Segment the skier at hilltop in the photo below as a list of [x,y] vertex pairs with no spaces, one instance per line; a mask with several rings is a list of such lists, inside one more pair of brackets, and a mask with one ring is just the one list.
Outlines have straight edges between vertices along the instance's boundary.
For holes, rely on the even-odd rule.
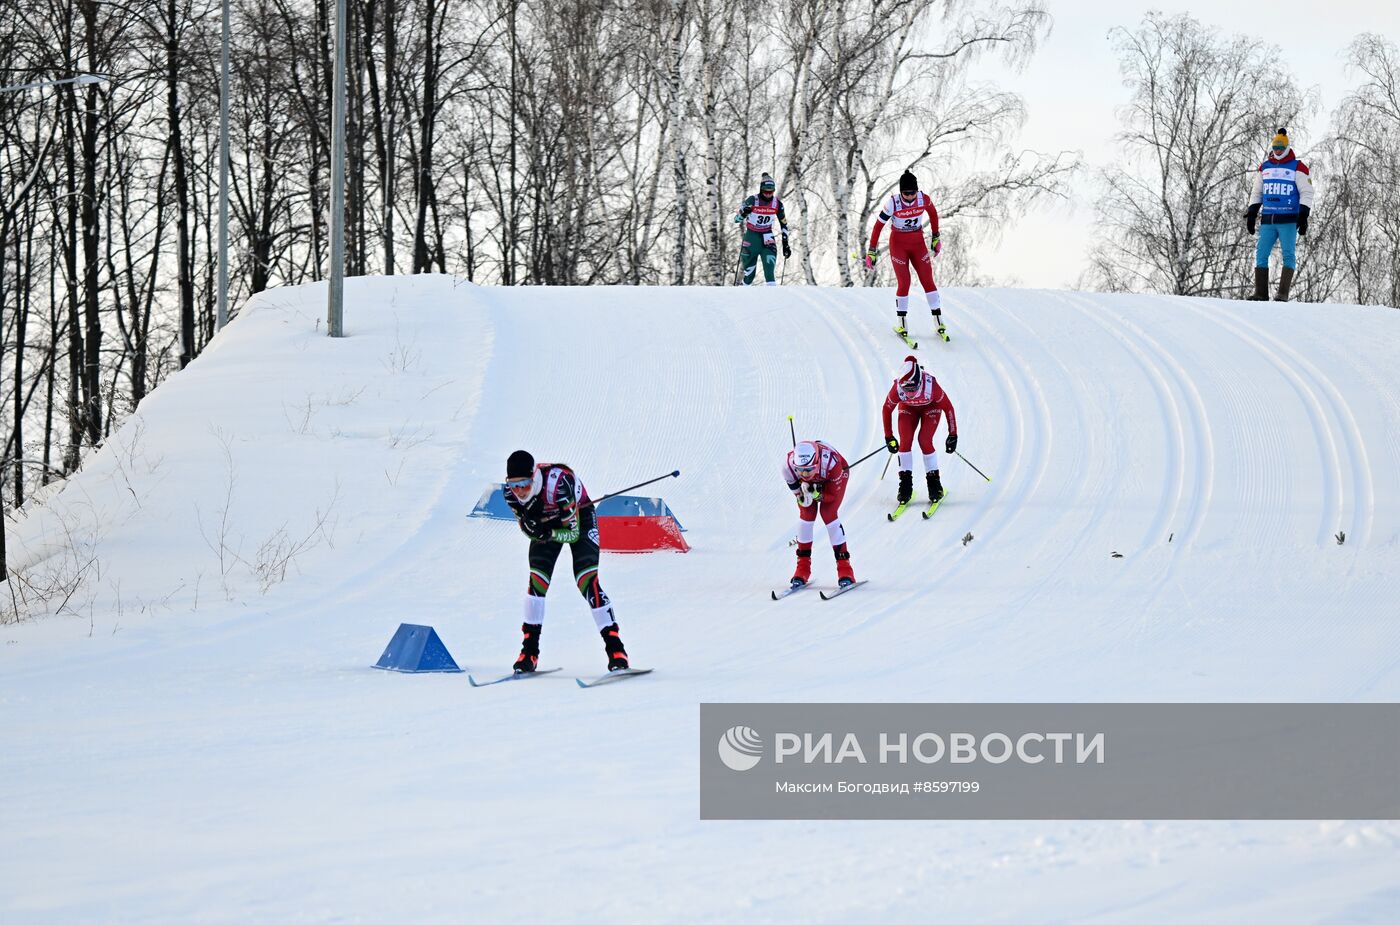
[[531,454],[519,449],[508,456],[505,487],[506,502],[518,519],[519,528],[529,537],[529,584],[524,604],[523,645],[513,670],[523,673],[536,671],[545,602],[555,564],[564,545],[569,544],[577,587],[588,602],[605,647],[609,672],[630,667],[609,597],[601,587],[598,577],[600,550],[595,508],[586,490],[570,467],[556,463],[536,464]]
[[762,175],[759,194],[747,198],[734,218],[735,223],[744,225],[741,249],[743,285],[752,285],[756,274],[756,267],[761,255],[766,285],[776,286],[775,275],[777,246],[774,235],[775,223],[781,230],[783,259],[790,258],[789,233],[782,202],[776,195],[776,182],[766,171]]
[[1255,267],[1255,291],[1249,300],[1268,301],[1269,262],[1275,241],[1280,245],[1283,267],[1275,300],[1288,301],[1296,266],[1296,240],[1306,234],[1310,210],[1314,198],[1309,169],[1292,150],[1286,129],[1280,128],[1272,140],[1270,153],[1257,170],[1249,206],[1246,211],[1246,226],[1251,235],[1256,234],[1256,222],[1260,224]]
[[844,456],[823,441],[802,441],[789,451],[781,468],[783,478],[795,497],[799,508],[797,563],[791,582],[793,589],[809,583],[811,576],[811,556],[816,516],[820,512],[832,546],[836,563],[839,586],[843,588],[856,583],[839,510],[849,479],[849,468]]
[[[909,355],[905,360],[887,395],[882,411],[886,445],[890,453],[899,455],[899,479],[897,503],[902,506],[912,499],[912,449],[914,436],[917,430],[925,469],[930,502],[941,501],[943,494],[934,437],[942,416],[946,413],[948,426],[945,450],[950,454],[956,451],[958,438],[954,407],[934,376],[920,366],[915,356]],[[897,440],[892,427],[892,415],[897,407],[900,412]]]
[[[885,223],[891,224],[889,253],[896,277],[896,333],[909,342],[906,318],[911,280],[910,265],[917,273],[940,336],[947,338],[941,315],[941,297],[933,277],[931,258],[941,252],[938,214],[930,197],[919,190],[917,178],[907,169],[899,179],[899,192],[885,201],[874,225],[864,263],[867,271],[873,271],[878,254],[878,245]],[[923,230],[926,218],[931,231],[932,256],[924,238]]]

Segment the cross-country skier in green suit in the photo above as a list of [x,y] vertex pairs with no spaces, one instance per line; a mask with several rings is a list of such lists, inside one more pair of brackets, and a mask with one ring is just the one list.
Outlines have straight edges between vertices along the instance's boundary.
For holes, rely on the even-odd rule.
[[735,223],[742,223],[744,227],[741,249],[743,285],[752,285],[756,274],[756,265],[761,256],[766,285],[776,285],[775,274],[777,247],[774,234],[775,224],[781,229],[783,258],[788,259],[791,254],[783,205],[775,193],[776,185],[774,178],[766,172],[762,174],[759,194],[747,198],[734,219]]

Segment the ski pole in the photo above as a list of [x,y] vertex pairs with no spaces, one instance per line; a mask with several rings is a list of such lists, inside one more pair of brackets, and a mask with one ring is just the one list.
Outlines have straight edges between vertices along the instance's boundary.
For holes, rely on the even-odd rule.
[[883,479],[887,473],[890,464],[895,454],[891,454],[884,468],[880,477],[880,480],[884,480]]
[[959,452],[955,451],[955,454],[972,468],[988,482],[992,482],[992,479],[984,473],[977,467],[968,460]]
[[793,446],[795,447],[797,442],[795,438],[795,428],[793,422],[793,416],[789,414],[788,419],[790,427],[790,432],[792,439]]
[[879,452],[886,450],[888,449],[882,442],[881,446],[862,457],[858,460],[848,465],[848,469],[850,469],[869,459]]
[[679,469],[671,472],[605,495],[601,498],[593,499],[592,503],[596,506],[603,501],[608,499],[667,478],[678,477],[681,475]]

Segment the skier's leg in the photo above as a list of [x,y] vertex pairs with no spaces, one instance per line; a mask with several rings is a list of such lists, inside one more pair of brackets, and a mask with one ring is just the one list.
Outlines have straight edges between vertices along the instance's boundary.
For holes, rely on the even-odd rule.
[[941,326],[941,297],[938,291],[932,270],[931,255],[923,239],[920,235],[910,245],[909,259],[918,275],[922,287],[925,293],[926,302],[935,320],[936,326]]
[[899,442],[900,451],[898,455],[899,467],[897,498],[899,504],[907,503],[912,497],[912,452],[913,440],[918,420],[918,416],[901,409],[898,420]]
[[888,252],[896,279],[896,308],[899,329],[908,330],[905,322],[911,279],[908,255],[905,251],[905,246],[898,235],[892,234]]
[[934,438],[941,419],[942,412],[935,408],[921,415],[920,444],[926,476],[927,485],[930,501],[936,501],[941,499],[943,492],[941,484],[938,459]]
[[534,671],[537,665],[545,602],[553,570],[562,546],[560,543],[531,541],[529,552],[530,578],[524,605],[524,616],[522,626],[523,640],[521,652],[514,665],[515,671]]
[[794,585],[808,583],[811,575],[811,551],[813,543],[815,519],[817,512],[816,504],[799,508],[799,521],[797,529],[798,546],[796,551],[797,561],[792,581]]
[[609,597],[602,588],[599,578],[600,549],[596,539],[597,533],[596,511],[590,506],[580,512],[580,536],[571,546],[574,574],[579,591],[588,603],[597,626],[600,630],[616,622]]
[[600,553],[597,537],[596,512],[591,506],[580,511],[580,538],[571,544],[571,554],[577,587],[590,606],[592,615],[605,647],[609,671],[628,667],[628,658],[620,637],[619,629],[609,597],[602,588],[598,577]]
[[763,239],[762,259],[765,281],[766,285],[775,286],[777,250],[776,240],[772,234],[766,234]]
[[[926,462],[929,455],[935,453],[934,439],[936,431],[941,419],[941,410],[934,408],[917,415],[917,424],[919,431],[919,443],[920,449],[925,458]],[[936,460],[932,468],[937,468]]]
[[741,257],[743,272],[743,285],[748,286],[755,282],[758,265],[762,251],[762,237],[757,233],[745,230],[743,234],[742,242]]
[[848,549],[846,536],[839,511],[849,479],[849,472],[845,472],[839,479],[827,483],[823,491],[820,513],[826,526],[837,568],[838,584],[845,585],[855,580]]

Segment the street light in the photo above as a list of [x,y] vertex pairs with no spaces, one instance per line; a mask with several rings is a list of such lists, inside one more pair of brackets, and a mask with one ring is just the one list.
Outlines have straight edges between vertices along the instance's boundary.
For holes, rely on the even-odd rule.
[[[37,89],[70,84],[83,86],[106,82],[110,79],[103,75],[80,74],[73,77],[54,80],[43,80],[8,86],[0,88],[0,93],[20,92],[31,89]],[[9,576],[7,561],[5,532],[4,527],[3,510],[0,510],[0,581],[8,580]],[[3,207],[3,184],[0,182],[0,207]],[[0,239],[0,252],[7,245]],[[18,445],[15,449],[17,454],[23,451]],[[3,499],[0,499],[0,509],[3,509]]]
[[227,305],[228,287],[228,197],[229,175],[229,108],[230,90],[229,86],[230,12],[230,0],[223,0],[222,13],[220,100],[220,127],[218,257],[216,332],[222,330],[228,319]]
[[331,170],[330,263],[328,285],[328,336],[343,337],[344,205],[346,78],[346,0],[336,0],[335,59],[333,77],[332,138]]
[[32,89],[71,84],[83,86],[107,82],[111,79],[103,75],[81,74],[74,77],[54,80],[37,81],[0,88],[0,93],[15,92]]

